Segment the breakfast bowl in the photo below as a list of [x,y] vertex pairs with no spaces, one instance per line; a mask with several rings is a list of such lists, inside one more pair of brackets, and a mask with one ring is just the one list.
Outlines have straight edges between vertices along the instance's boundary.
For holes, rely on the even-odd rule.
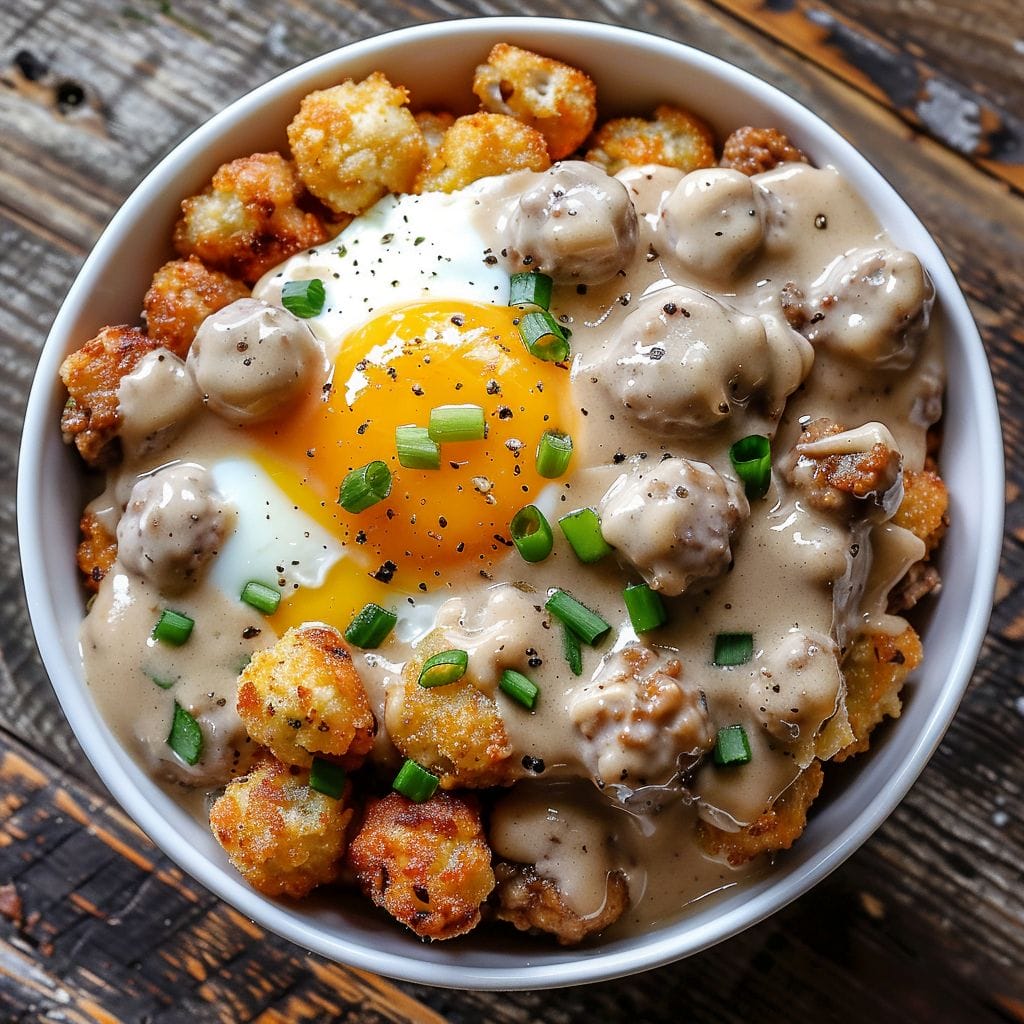
[[[27,599],[38,646],[62,707],[91,763],[119,803],[172,860],[243,914],[301,946],[337,961],[411,982],[466,988],[533,989],[591,982],[647,970],[705,949],[764,919],[809,889],[852,854],[897,806],[936,748],[966,687],[989,619],[1001,536],[1002,454],[995,398],[984,350],[958,286],[935,243],[913,213],[857,149],[797,102],[744,71],[683,45],[617,27],[546,19],[496,18],[424,25],[352,44],[292,70],[236,101],[179,145],[140,184],[105,230],[71,289],[44,346],[27,409],[18,480],[19,536]],[[85,605],[75,560],[79,515],[87,496],[81,466],[59,430],[65,397],[58,371],[65,357],[105,325],[135,322],[153,272],[172,255],[170,241],[182,198],[198,193],[220,164],[244,155],[287,148],[286,127],[306,94],[379,71],[408,87],[418,108],[467,113],[476,106],[468,87],[474,69],[498,41],[522,46],[586,70],[597,84],[602,118],[626,115],[675,100],[706,119],[721,139],[740,124],[778,127],[818,165],[838,167],[897,245],[916,253],[936,289],[932,323],[944,351],[947,376],[940,466],[951,496],[950,527],[936,560],[943,584],[917,617],[927,655],[905,688],[902,715],[881,729],[869,753],[843,768],[818,802],[800,841],[740,886],[727,886],[640,931],[565,948],[488,928],[451,943],[426,944],[384,919],[368,902],[341,894],[298,903],[263,896],[236,874],[209,830],[140,767],[103,719],[83,676],[79,631]]]

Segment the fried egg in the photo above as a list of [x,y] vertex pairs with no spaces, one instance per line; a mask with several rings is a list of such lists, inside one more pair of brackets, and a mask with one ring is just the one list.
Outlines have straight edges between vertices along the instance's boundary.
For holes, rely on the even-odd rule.
[[[545,429],[574,430],[576,414],[568,399],[568,369],[530,356],[517,331],[518,310],[507,306],[509,279],[472,226],[473,189],[461,193],[386,197],[331,242],[293,258],[267,275],[253,293],[265,301],[278,302],[285,282],[319,277],[326,285],[323,313],[307,321],[322,342],[332,364],[329,379],[300,405],[268,424],[247,428],[262,474],[286,499],[284,504],[315,527],[289,526],[330,541],[319,545],[339,553],[318,576],[284,588],[287,599],[273,619],[277,629],[315,618],[344,624],[365,602],[429,606],[468,576],[487,579],[511,546],[507,524],[521,506],[535,501],[548,482],[535,471],[535,449]],[[483,408],[487,430],[485,439],[443,445],[439,470],[414,470],[399,466],[395,429],[405,425],[427,426],[432,407],[467,404]],[[390,497],[356,515],[338,505],[339,486],[351,470],[378,459],[393,472]]]

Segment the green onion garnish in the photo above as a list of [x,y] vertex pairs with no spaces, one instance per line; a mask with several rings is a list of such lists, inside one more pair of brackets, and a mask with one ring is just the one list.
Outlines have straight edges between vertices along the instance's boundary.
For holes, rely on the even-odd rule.
[[563,590],[556,589],[551,592],[545,605],[550,612],[563,623],[571,628],[583,641],[592,646],[596,645],[611,629],[611,625],[594,612],[579,602]]
[[153,683],[162,689],[166,690],[172,688],[178,680],[175,678],[170,678],[147,671],[146,674]]
[[440,468],[440,446],[428,436],[428,428],[412,425],[396,427],[396,446],[400,465],[405,468],[425,470],[436,470]]
[[393,781],[393,789],[414,802],[419,803],[429,799],[435,792],[439,782],[438,778],[411,759],[407,759]]
[[639,634],[647,632],[661,626],[667,620],[667,612],[660,595],[644,583],[627,586],[623,592],[623,597],[633,629]]
[[428,688],[447,685],[457,681],[465,675],[468,665],[468,652],[459,648],[441,652],[430,657],[425,661],[419,675],[418,682],[421,687]]
[[202,731],[195,718],[175,701],[174,706],[174,714],[170,731],[166,743],[186,764],[195,765],[201,756],[203,745],[203,736]]
[[753,653],[753,638],[751,633],[718,633],[715,638],[715,643],[713,663],[717,666],[727,667],[741,665],[751,660]]
[[515,306],[534,305],[543,310],[549,309],[552,292],[552,278],[544,274],[533,272],[525,272],[512,275],[510,281],[510,293],[508,305]]
[[573,442],[570,435],[558,431],[548,430],[543,433],[539,442],[536,455],[536,464],[537,472],[543,477],[550,479],[557,478],[565,473],[570,461],[573,449]]
[[582,648],[580,638],[569,625],[562,623],[563,641],[563,651],[570,669],[575,676],[579,676],[582,672]]
[[613,550],[602,536],[599,517],[594,509],[588,507],[573,511],[559,519],[559,525],[578,559],[585,564],[597,562]]
[[385,609],[374,603],[367,603],[355,616],[345,631],[344,636],[347,642],[360,648],[370,650],[378,648],[394,627],[398,618],[396,613]]
[[242,591],[240,597],[242,601],[262,612],[269,615],[276,611],[281,601],[281,592],[277,589],[257,581],[248,581]]
[[743,726],[737,724],[720,729],[717,734],[714,752],[714,761],[717,766],[735,766],[749,763],[752,757],[748,738]]
[[517,702],[530,710],[534,709],[539,692],[538,686],[526,676],[512,669],[505,669],[502,674],[499,683],[500,689]]
[[315,756],[311,765],[309,784],[311,789],[324,794],[334,799],[339,799],[344,791],[346,779],[346,772],[344,768],[337,764],[320,757]]
[[565,334],[552,315],[546,311],[533,311],[521,317],[518,328],[523,341],[531,355],[541,360],[553,362],[564,362],[570,354],[570,346]]
[[446,405],[432,408],[430,412],[428,431],[430,439],[438,443],[482,440],[486,435],[486,426],[483,408],[477,405]]
[[771,452],[769,439],[762,435],[749,435],[734,443],[729,450],[730,459],[737,474],[743,483],[748,500],[758,500],[767,493],[771,480]]
[[325,288],[322,280],[318,278],[313,279],[290,281],[283,286],[281,298],[283,307],[299,318],[309,318],[319,315],[322,311],[325,301]]
[[160,616],[152,631],[153,639],[175,646],[182,646],[189,638],[194,626],[194,620],[183,614],[166,608],[161,611]]
[[392,473],[384,462],[377,460],[349,472],[340,487],[338,502],[348,513],[360,513],[388,497],[392,486]]
[[543,513],[534,505],[527,505],[518,511],[510,522],[509,531],[516,548],[526,562],[539,562],[549,555],[553,546],[553,536],[551,528]]

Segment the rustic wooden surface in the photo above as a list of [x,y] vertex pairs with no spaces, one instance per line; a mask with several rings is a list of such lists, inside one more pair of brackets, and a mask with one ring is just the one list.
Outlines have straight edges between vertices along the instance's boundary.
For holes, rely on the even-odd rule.
[[[550,3],[438,0],[387,3],[320,0],[0,0],[0,557],[0,1023],[57,1020],[78,1024],[195,1021],[510,1022],[594,1020],[970,1022],[1024,1021],[1024,676],[1019,665],[1024,634],[1024,198],[1024,9],[1018,0],[605,0]],[[785,912],[710,952],[641,977],[560,992],[489,995],[397,985],[323,961],[270,936],[180,874],[117,809],[94,776],[61,716],[33,646],[20,587],[14,517],[15,461],[22,411],[38,350],[65,291],[103,225],[137,181],[182,136],[232,99],[299,61],[376,31],[445,17],[513,13],[566,15],[623,23],[689,42],[751,69],[811,106],[861,147],[931,228],[965,288],[996,372],[1007,446],[1007,535],[993,621],[972,686],[938,754],[892,819],[843,868]]]

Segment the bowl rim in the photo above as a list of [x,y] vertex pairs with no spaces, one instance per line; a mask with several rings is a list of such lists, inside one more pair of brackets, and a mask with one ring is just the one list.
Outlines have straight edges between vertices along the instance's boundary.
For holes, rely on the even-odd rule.
[[[539,989],[606,980],[657,967],[706,949],[773,914],[818,883],[863,844],[901,801],[939,743],[965,691],[987,628],[1002,542],[1003,488],[1002,442],[993,383],[982,343],[962,293],[937,245],[906,203],[853,145],[797,100],[745,70],[687,44],[618,25],[553,18],[485,17],[427,23],[398,29],[347,44],[286,71],[232,102],[179,143],[146,175],[104,229],[62,303],[40,355],[28,401],[19,456],[17,514],[23,580],[31,623],[44,666],[75,735],[110,793],[163,852],[206,887],[269,930],[333,960],[409,982],[488,990]],[[607,952],[586,947],[575,960],[543,963],[543,953],[526,966],[492,967],[460,963],[457,951],[449,964],[374,949],[370,937],[362,942],[326,935],[316,922],[300,920],[224,871],[182,840],[110,754],[110,742],[90,712],[86,687],[73,678],[49,604],[47,578],[35,568],[31,553],[42,549],[45,539],[40,497],[43,450],[53,433],[52,396],[64,350],[59,343],[117,247],[121,227],[147,205],[162,182],[176,174],[182,160],[198,156],[247,110],[273,100],[302,78],[312,78],[341,61],[356,61],[400,42],[429,42],[448,34],[494,40],[515,33],[536,32],[539,46],[570,37],[625,43],[685,61],[740,90],[765,98],[792,122],[812,130],[843,163],[869,175],[903,217],[920,226],[932,246],[929,265],[947,317],[969,363],[970,386],[983,439],[987,492],[978,499],[995,499],[975,541],[975,582],[962,624],[961,640],[940,695],[908,754],[870,807],[836,833],[815,860],[777,878],[756,898],[694,929],[660,929],[660,937],[635,948]]]

